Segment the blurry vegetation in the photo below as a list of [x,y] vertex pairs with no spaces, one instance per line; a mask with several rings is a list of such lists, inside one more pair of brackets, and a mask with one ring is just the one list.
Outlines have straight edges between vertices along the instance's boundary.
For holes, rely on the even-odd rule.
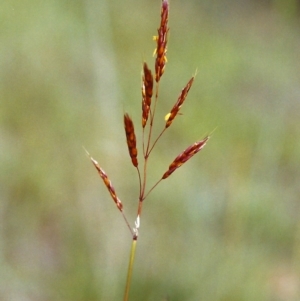
[[[173,0],[170,4],[170,40],[166,71],[161,83],[161,95],[158,108],[162,118],[169,111],[186,82],[197,68],[197,76],[181,115],[159,143],[151,165],[154,183],[179,152],[217,127],[206,148],[167,180],[163,181],[147,200],[134,269],[131,298],[135,300],[276,301],[294,301],[300,299],[300,124],[299,120],[300,104],[300,54],[299,1],[206,1],[185,1]],[[67,301],[121,300],[123,291],[131,239],[128,230],[82,148],[86,147],[109,175],[125,207],[129,220],[134,218],[138,191],[136,175],[128,156],[122,121],[123,110],[130,112],[138,130],[141,119],[140,73],[143,59],[153,66],[152,52],[155,46],[152,40],[158,26],[160,1],[113,1],[77,0],[69,1],[3,0],[0,10],[0,300]]]

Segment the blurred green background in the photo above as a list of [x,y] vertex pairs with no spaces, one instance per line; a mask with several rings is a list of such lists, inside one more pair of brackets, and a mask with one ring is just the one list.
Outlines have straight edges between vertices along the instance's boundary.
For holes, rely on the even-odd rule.
[[[216,129],[206,147],[154,190],[144,205],[131,290],[131,300],[280,301],[300,301],[300,128],[300,44],[299,1],[217,0],[186,1],[172,0],[170,4],[170,35],[166,71],[161,81],[156,128],[158,132],[163,125],[163,117],[174,104],[182,88],[197,69],[197,77],[181,112],[158,144],[150,160],[149,185],[155,183],[175,157],[189,145]],[[154,60],[152,56],[155,44],[152,40],[160,20],[160,1],[56,0],[2,0],[0,9],[0,299],[6,301],[32,300],[45,301],[71,301],[122,300],[131,243],[131,236],[100,178],[82,149],[83,145],[106,171],[124,205],[127,218],[134,223],[138,192],[138,178],[129,158],[123,127],[123,112],[129,112],[135,123],[138,141],[141,142],[141,66],[145,59],[153,70]]]

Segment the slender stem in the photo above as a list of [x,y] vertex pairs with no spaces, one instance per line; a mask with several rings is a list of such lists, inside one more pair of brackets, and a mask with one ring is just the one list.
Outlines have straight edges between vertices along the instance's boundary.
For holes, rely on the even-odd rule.
[[145,128],[143,128],[142,135],[142,141],[143,155],[145,158],[145,145],[144,140],[145,132]]
[[123,211],[121,211],[121,213],[123,217],[123,219],[124,219],[126,224],[130,231],[133,236],[134,234],[134,233],[125,215]]
[[143,199],[139,200],[138,208],[137,213],[137,217],[139,217],[140,218],[142,210],[143,200],[145,198],[141,198]]
[[133,266],[135,255],[136,245],[137,241],[137,237],[135,236],[134,235],[132,242],[131,250],[130,255],[130,259],[128,267],[127,277],[125,290],[124,299],[122,300],[127,301],[129,300],[129,295],[131,280],[132,276]]
[[154,184],[150,190],[143,196],[142,201],[148,196],[151,192],[162,180],[162,178],[155,183],[157,184]]
[[148,158],[146,157],[144,161],[144,167],[143,176],[143,180],[142,187],[139,200],[143,199],[143,198],[145,191],[147,176],[147,166]]
[[150,119],[150,126],[148,138],[145,156],[148,157],[149,153],[148,151],[149,149],[150,143],[152,132],[153,125],[154,119],[156,108],[158,98],[159,84],[158,82],[156,85],[155,101],[154,104],[153,112]]
[[156,83],[156,89],[155,98],[155,102],[153,111],[152,120],[153,120],[155,114],[156,106],[158,98],[159,87],[159,83],[160,82]]
[[159,135],[154,142],[152,146],[148,152],[148,156],[150,154],[157,142],[163,134],[165,132],[166,128],[165,127]]
[[139,168],[137,167],[138,176],[139,180],[140,194],[141,196],[142,190],[142,182]]

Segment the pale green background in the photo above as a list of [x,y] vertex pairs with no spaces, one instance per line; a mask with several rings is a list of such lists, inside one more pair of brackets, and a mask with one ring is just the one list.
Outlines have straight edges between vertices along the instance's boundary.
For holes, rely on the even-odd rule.
[[[197,71],[197,77],[181,112],[158,144],[150,159],[149,184],[154,183],[165,171],[174,158],[189,145],[214,130],[213,136],[204,149],[157,187],[145,202],[132,283],[131,300],[214,301],[296,301],[300,299],[300,184],[300,41],[299,4],[295,1],[185,1],[173,0],[170,4],[170,35],[166,71],[161,80],[156,129],[161,130],[164,115],[168,113],[188,79]],[[0,10],[0,301],[65,301],[122,300],[131,241],[130,234],[100,178],[86,156],[82,146],[89,151],[107,173],[124,205],[127,218],[134,223],[138,192],[137,175],[130,161],[126,144],[122,116],[125,111],[132,115],[136,128],[138,142],[141,142],[141,67],[144,59],[153,68],[154,36],[159,23],[160,0],[68,0],[2,0]]]

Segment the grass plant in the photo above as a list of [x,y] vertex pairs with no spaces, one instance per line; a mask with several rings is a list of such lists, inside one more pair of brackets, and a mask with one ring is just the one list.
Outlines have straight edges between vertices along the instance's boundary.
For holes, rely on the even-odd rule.
[[[161,79],[151,145],[165,126],[164,118],[176,101],[180,91],[198,66],[197,75],[188,96],[172,123],[155,146],[147,163],[147,191],[168,169],[168,165],[186,145],[204,136],[203,131],[218,127],[217,136],[201,156],[195,158],[159,184],[144,202],[129,300],[158,301],[249,301],[300,300],[300,189],[300,112],[299,89],[300,74],[299,57],[300,33],[297,19],[288,19],[267,1],[224,1],[170,1],[169,34],[166,70]],[[145,61],[154,78],[153,36],[159,26],[161,1],[71,1],[3,0],[2,4],[0,62],[1,85],[0,136],[1,141],[0,178],[0,300],[45,300],[65,301],[122,300],[131,244],[131,234],[94,169],[83,154],[81,145],[85,145],[106,172],[122,204],[132,230],[139,194],[137,173],[128,156],[123,128],[123,103],[135,126],[138,165],[143,175],[143,161],[140,95],[141,73]],[[154,79],[152,90],[152,110],[156,89]],[[148,134],[150,113],[144,130]]]
[[153,186],[149,188],[147,186],[147,170],[150,156],[155,146],[178,115],[180,110],[188,95],[189,91],[193,84],[195,76],[191,77],[180,93],[177,100],[169,112],[165,117],[165,125],[156,138],[153,138],[153,129],[155,122],[155,117],[159,96],[159,87],[160,81],[165,71],[167,60],[167,52],[169,29],[168,25],[169,13],[169,4],[168,0],[162,0],[161,6],[160,23],[157,34],[154,38],[156,45],[154,52],[155,59],[154,70],[154,75],[146,62],[143,63],[141,97],[142,95],[142,117],[141,121],[142,129],[142,168],[140,168],[138,157],[137,141],[135,131],[134,123],[128,113],[124,113],[124,126],[127,145],[132,164],[136,169],[139,181],[139,192],[136,217],[133,228],[124,213],[124,207],[122,202],[117,195],[113,185],[105,172],[96,160],[87,152],[90,159],[108,190],[115,204],[122,215],[132,237],[132,243],[126,281],[124,297],[124,301],[129,300],[129,294],[137,241],[139,236],[139,231],[143,204],[145,200],[153,190],[161,181],[167,179],[176,170],[182,165],[189,160],[205,146],[210,136],[208,136],[190,145],[175,158],[163,174]]

